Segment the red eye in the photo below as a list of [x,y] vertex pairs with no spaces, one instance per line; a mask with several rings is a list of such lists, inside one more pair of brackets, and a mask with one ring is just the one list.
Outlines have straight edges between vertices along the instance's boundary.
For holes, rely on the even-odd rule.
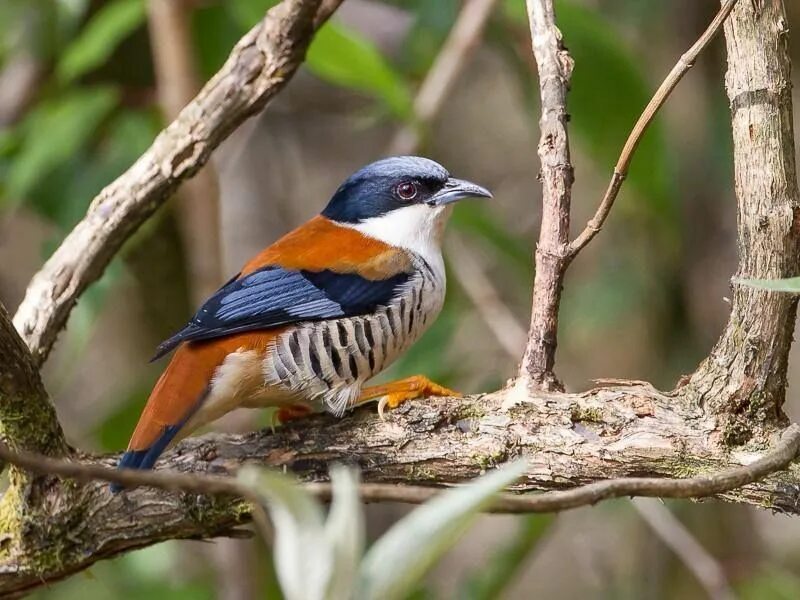
[[396,188],[396,194],[400,199],[405,201],[409,201],[416,197],[418,192],[416,184],[412,182],[404,182],[399,184]]

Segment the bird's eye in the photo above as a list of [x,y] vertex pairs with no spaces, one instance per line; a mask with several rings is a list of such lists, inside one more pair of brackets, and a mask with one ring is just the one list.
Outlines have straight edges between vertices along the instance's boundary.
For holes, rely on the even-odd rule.
[[401,200],[405,201],[409,201],[413,199],[417,196],[418,192],[417,185],[413,182],[404,182],[397,185],[396,190],[396,194]]

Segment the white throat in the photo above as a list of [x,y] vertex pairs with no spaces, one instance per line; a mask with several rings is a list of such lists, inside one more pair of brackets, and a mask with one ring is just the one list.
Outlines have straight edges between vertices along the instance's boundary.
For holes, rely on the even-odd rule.
[[393,210],[381,216],[368,219],[356,224],[347,225],[367,236],[377,239],[389,245],[406,249],[420,256],[430,263],[441,263],[441,245],[446,223],[452,211],[452,206],[433,207],[423,204],[417,204]]

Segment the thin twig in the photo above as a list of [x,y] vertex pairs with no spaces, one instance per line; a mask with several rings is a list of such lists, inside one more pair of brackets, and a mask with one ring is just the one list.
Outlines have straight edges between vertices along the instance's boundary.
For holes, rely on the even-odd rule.
[[565,256],[569,242],[570,207],[573,172],[570,155],[568,132],[567,93],[574,64],[563,43],[561,33],[556,25],[553,0],[526,0],[534,58],[537,64],[541,105],[540,134],[538,153],[541,164],[542,198],[542,214],[539,238],[535,254],[535,269],[531,318],[528,340],[520,368],[521,379],[532,387],[547,390],[564,391],[554,372],[558,327],[558,315],[564,274],[569,262]]
[[[645,498],[630,499],[635,509],[663,543],[672,550],[688,570],[693,573],[712,600],[730,600],[734,598],[723,569],[719,564],[659,500]],[[451,262],[451,269],[455,270],[460,283],[500,345],[514,361],[518,355],[518,348],[524,344],[526,333],[522,324],[499,296],[496,290],[476,259],[458,239],[454,245],[459,260]],[[633,383],[624,380],[613,380],[614,385]],[[645,382],[634,382],[639,385]]]
[[583,231],[569,244],[568,254],[571,261],[599,232],[608,216],[625,178],[632,158],[645,131],[678,83],[694,64],[698,56],[708,45],[720,30],[724,22],[736,4],[737,0],[727,0],[705,31],[687,52],[683,54],[657,90],[637,121],[628,138],[621,153],[604,196],[595,214],[589,221]]
[[464,5],[446,40],[426,76],[415,98],[413,107],[416,123],[407,125],[398,131],[390,145],[389,154],[398,155],[414,154],[421,143],[421,132],[427,128],[439,113],[442,105],[470,56],[480,41],[483,30],[498,0],[467,0]]
[[634,509],[665,545],[669,547],[681,561],[693,574],[704,589],[711,600],[734,600],[735,596],[730,586],[722,566],[696,539],[665,505],[656,499],[636,498],[631,500]]
[[[489,512],[508,513],[544,513],[557,512],[594,504],[607,499],[629,496],[676,498],[701,498],[724,493],[759,480],[774,472],[785,469],[794,459],[800,450],[800,426],[793,424],[786,429],[774,449],[750,464],[731,468],[717,473],[684,479],[654,478],[621,478],[597,482],[567,490],[523,495],[503,494],[497,497],[490,507]],[[97,464],[64,461],[26,452],[14,452],[0,442],[0,459],[24,469],[40,473],[75,479],[84,482],[99,480],[115,483],[128,487],[150,486],[168,491],[218,495],[235,495],[251,502],[261,503],[257,494],[237,480],[229,477],[189,474],[170,471],[119,470]],[[384,484],[361,484],[360,497],[365,502],[396,502],[421,504],[441,492],[440,488]],[[323,500],[330,500],[332,492],[329,483],[308,483],[303,486],[311,493]]]

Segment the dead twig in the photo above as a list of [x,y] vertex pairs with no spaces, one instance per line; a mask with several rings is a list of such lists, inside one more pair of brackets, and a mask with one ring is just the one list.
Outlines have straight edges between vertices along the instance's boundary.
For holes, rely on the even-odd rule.
[[659,110],[664,104],[678,83],[694,64],[698,56],[714,38],[733,9],[738,0],[727,0],[698,40],[684,53],[659,87],[645,108],[628,137],[618,160],[604,196],[595,214],[589,221],[584,229],[569,245],[566,253],[571,261],[599,232],[608,216],[627,174],[633,156],[644,133]]
[[570,207],[573,172],[570,155],[568,132],[567,93],[574,63],[563,44],[561,33],[556,25],[553,0],[526,0],[534,58],[538,69],[541,110],[538,153],[541,164],[540,177],[542,184],[542,214],[539,238],[535,254],[535,269],[531,318],[528,340],[520,368],[520,379],[532,387],[545,390],[564,391],[554,372],[555,356],[557,343],[558,315],[564,274],[568,264],[566,249],[569,242]]

